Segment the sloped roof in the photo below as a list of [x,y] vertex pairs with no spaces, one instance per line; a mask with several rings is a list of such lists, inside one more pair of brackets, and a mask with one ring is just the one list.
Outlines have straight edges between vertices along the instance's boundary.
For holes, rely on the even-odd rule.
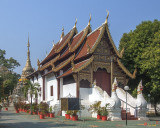
[[[70,70],[69,68],[65,73],[57,78],[65,76],[69,74],[78,72],[83,69],[93,61],[93,57],[92,55],[95,50],[100,42],[105,33],[107,33],[109,40],[110,43],[113,48],[114,53],[116,54],[118,59],[117,60],[118,65],[122,68],[127,75],[132,78],[135,78],[124,66],[119,60],[120,57],[121,59],[121,56],[118,51],[112,39],[108,26],[107,22],[106,22],[92,32],[90,34],[89,32],[91,31],[90,24],[87,25],[87,27],[77,34],[76,35],[77,30],[75,26],[68,34],[67,34],[53,47],[51,51],[48,55],[41,63],[42,67],[40,67],[40,69],[41,71],[45,69],[50,66],[52,67],[52,72],[56,72],[62,69],[69,64],[73,65],[72,66]],[[55,68],[55,63],[58,64]],[[89,56],[90,58],[86,60]],[[74,60],[75,62],[77,64],[74,64]]]
[[88,48],[89,45],[90,49],[93,47],[101,32],[102,27],[99,28],[87,36],[87,39],[81,50],[75,59],[75,60],[79,59],[84,56],[85,56],[89,53]]
[[74,36],[72,41],[71,44],[69,42],[67,50],[61,55],[60,59],[64,58],[65,57],[70,53],[74,52],[83,42],[85,38],[86,38],[88,33],[91,28],[90,29],[90,25],[87,26],[87,27],[80,32]]
[[42,65],[44,63],[52,57],[57,53],[59,53],[71,39],[73,37],[74,33],[77,33],[77,30],[75,26],[71,31],[62,38],[63,39],[59,41],[52,49],[48,55],[41,63]]
[[61,78],[69,75],[73,73],[79,72],[81,70],[85,68],[93,61],[94,57],[93,56],[91,57],[90,58],[78,63],[74,65],[75,66],[69,69],[69,70],[65,72],[60,76],[57,78]]
[[74,54],[66,60],[57,65],[55,68],[52,68],[52,71],[56,72],[63,68],[64,67],[68,64],[74,59],[75,55]]

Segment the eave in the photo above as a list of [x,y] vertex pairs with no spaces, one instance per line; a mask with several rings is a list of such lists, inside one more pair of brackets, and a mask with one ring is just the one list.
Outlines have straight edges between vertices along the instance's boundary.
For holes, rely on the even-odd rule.
[[39,70],[42,71],[50,66],[52,66],[54,63],[55,62],[59,59],[60,55],[61,54],[58,55],[53,59],[41,67],[40,68]]
[[128,70],[121,62],[117,57],[117,62],[120,67],[130,78],[135,79],[137,70],[136,68],[133,73],[132,75]]

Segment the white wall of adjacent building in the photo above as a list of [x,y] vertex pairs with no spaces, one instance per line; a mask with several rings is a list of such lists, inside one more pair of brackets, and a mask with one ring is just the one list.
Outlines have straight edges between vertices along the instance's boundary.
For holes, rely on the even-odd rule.
[[[56,101],[57,99],[57,92],[58,94],[57,89],[57,80],[55,76],[53,75],[48,75],[50,76],[46,76],[46,83],[45,88],[46,86],[46,93],[45,91],[46,95],[46,100],[47,102],[52,101]],[[53,86],[53,96],[51,96],[51,86]]]
[[74,97],[76,97],[76,83],[72,83],[72,84],[63,85],[63,97],[67,97],[69,94]]

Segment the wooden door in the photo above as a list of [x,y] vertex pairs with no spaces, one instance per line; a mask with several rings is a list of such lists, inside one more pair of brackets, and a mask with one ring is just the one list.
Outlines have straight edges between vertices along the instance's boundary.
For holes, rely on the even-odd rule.
[[111,96],[111,77],[110,73],[106,73],[108,72],[104,69],[100,69],[100,67],[95,73],[94,71],[94,76],[93,76],[95,81],[96,78],[96,86],[98,86],[103,90],[104,90],[109,94],[107,95]]

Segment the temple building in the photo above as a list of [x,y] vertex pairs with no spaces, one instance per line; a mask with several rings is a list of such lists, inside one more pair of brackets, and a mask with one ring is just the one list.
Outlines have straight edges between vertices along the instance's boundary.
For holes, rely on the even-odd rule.
[[29,34],[28,37],[28,42],[27,46],[28,48],[27,55],[27,59],[25,67],[23,68],[21,77],[18,82],[16,87],[13,92],[13,97],[17,96],[22,98],[23,100],[24,96],[24,95],[22,91],[23,86],[25,86],[25,80],[27,80],[27,76],[34,72],[34,71],[31,65],[30,57],[30,53],[29,46],[30,48],[29,38]]
[[[132,73],[129,72],[121,62],[122,55],[124,50],[119,52],[116,47],[111,36],[108,25],[108,20],[109,12],[105,21],[101,26],[96,29],[92,31],[91,24],[90,26],[91,16],[88,24],[82,31],[78,32],[76,27],[77,21],[75,23],[74,27],[66,34],[64,34],[64,30],[63,28],[60,40],[54,45],[50,52],[42,62],[37,61],[38,69],[26,77],[34,83],[38,82],[41,86],[40,92],[38,98],[38,102],[42,101],[46,102],[50,105],[60,106],[60,98],[67,97],[80,97],[82,105],[89,105],[95,101],[102,100],[104,97],[101,92],[106,92],[110,98],[112,90],[112,85],[115,78],[122,89],[127,83],[130,78],[133,79],[135,78],[136,70]],[[27,60],[26,69],[32,69],[27,67],[30,61]],[[95,84],[97,88],[100,90],[96,92]],[[28,70],[32,72],[34,70]]]

